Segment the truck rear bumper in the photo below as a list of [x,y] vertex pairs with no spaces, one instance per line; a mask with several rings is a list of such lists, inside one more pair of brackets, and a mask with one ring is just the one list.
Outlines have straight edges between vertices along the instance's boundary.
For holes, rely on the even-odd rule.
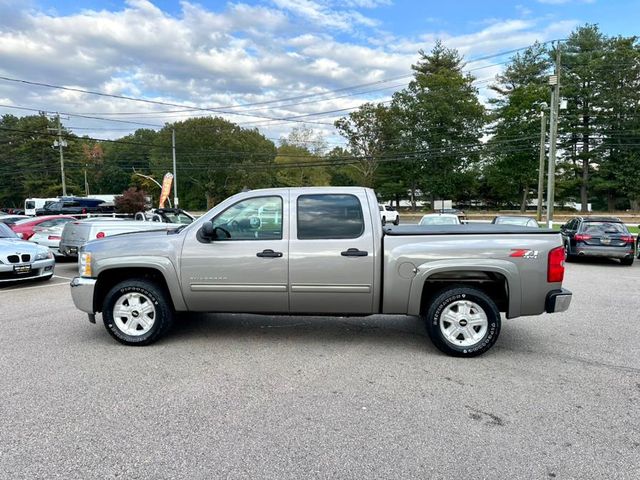
[[545,311],[548,313],[557,313],[567,311],[570,305],[572,297],[572,292],[563,288],[559,290],[554,290],[550,292],[547,296],[545,306]]
[[71,295],[76,308],[89,314],[94,314],[93,299],[94,301],[94,292],[97,279],[81,277],[74,277],[70,283],[71,289]]

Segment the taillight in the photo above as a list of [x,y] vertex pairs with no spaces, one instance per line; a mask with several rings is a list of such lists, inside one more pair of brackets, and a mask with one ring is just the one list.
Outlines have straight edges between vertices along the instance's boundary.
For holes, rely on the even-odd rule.
[[565,265],[565,250],[563,246],[552,249],[549,253],[548,258],[547,282],[552,283],[562,282],[564,277]]
[[98,239],[103,238],[105,237],[105,233],[103,232],[99,232],[96,234],[96,238]]
[[625,235],[620,237],[620,240],[626,243],[631,244],[633,245],[635,242],[635,238],[631,235]]
[[48,240],[61,240],[61,237],[60,236],[50,235],[48,236]]
[[587,234],[576,234],[574,237],[576,242],[577,241],[584,241],[589,240],[593,237],[591,235]]

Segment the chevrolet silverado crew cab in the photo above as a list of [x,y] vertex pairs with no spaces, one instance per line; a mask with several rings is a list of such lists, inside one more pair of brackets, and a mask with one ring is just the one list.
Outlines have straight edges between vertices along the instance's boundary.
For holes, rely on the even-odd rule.
[[356,316],[376,314],[398,314],[422,316],[432,342],[446,354],[469,357],[488,351],[499,337],[502,311],[507,318],[565,311],[569,306],[572,293],[562,288],[565,254],[560,234],[549,230],[497,225],[404,226],[385,228],[380,223],[378,202],[372,189],[353,187],[316,187],[255,190],[233,195],[190,224],[171,231],[129,233],[92,241],[80,250],[79,275],[71,281],[71,293],[76,307],[89,314],[89,320],[95,323],[95,313],[100,312],[106,329],[117,341],[129,345],[145,345],[154,342],[169,330],[176,312],[247,312],[271,314]]

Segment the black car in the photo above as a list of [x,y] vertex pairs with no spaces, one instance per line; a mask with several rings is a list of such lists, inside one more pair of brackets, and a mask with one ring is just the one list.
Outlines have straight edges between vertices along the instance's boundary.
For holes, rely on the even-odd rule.
[[56,201],[47,203],[44,208],[36,210],[36,216],[49,215],[80,215],[94,213],[112,213],[114,209],[113,205],[107,203],[99,199],[93,199],[78,197],[66,197]]
[[632,265],[634,260],[635,239],[626,226],[619,218],[613,217],[575,217],[561,227],[561,231],[568,260],[576,256],[585,257],[602,257],[619,259],[622,265]]

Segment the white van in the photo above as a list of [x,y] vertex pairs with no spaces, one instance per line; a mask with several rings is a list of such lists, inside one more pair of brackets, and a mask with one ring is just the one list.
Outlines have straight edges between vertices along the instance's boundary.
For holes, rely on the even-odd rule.
[[53,198],[27,198],[24,205],[25,215],[32,216],[36,216],[36,210],[39,209],[44,208],[47,203],[58,201],[60,199],[57,197]]

